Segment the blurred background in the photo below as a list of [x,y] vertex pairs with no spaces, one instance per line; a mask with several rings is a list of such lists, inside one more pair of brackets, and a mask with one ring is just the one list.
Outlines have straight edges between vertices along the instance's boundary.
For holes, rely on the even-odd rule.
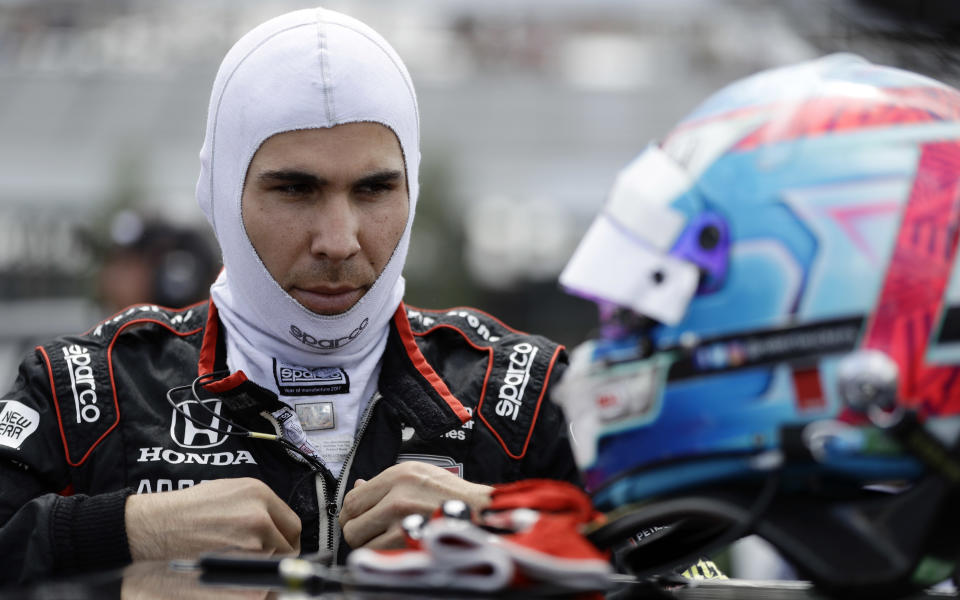
[[[559,292],[555,279],[622,166],[717,87],[754,71],[838,51],[855,51],[875,61],[914,69],[955,84],[958,77],[958,11],[955,0],[422,0],[331,0],[326,6],[352,14],[377,28],[404,57],[418,88],[422,117],[422,193],[407,270],[408,303],[426,307],[479,306],[520,329],[543,333],[571,346],[584,338],[594,323],[593,306]],[[20,355],[39,339],[87,329],[96,321],[136,301],[177,307],[201,299],[219,268],[219,252],[193,196],[210,86],[220,59],[235,40],[254,25],[274,15],[314,3],[284,0],[0,0],[0,381],[11,381]]]
[[[571,346],[584,338],[595,321],[592,305],[559,292],[555,279],[622,166],[717,87],[754,71],[838,51],[853,51],[879,62],[910,68],[956,84],[960,68],[958,3],[953,0],[420,0],[331,0],[326,6],[352,14],[376,27],[405,58],[419,91],[422,118],[422,193],[407,270],[408,303],[426,307],[479,306],[520,329],[543,333]],[[236,38],[266,18],[313,2],[269,0],[0,0],[0,381],[11,381],[20,355],[40,339],[66,332],[78,332],[134,301],[179,306],[201,299],[219,268],[219,252],[193,197],[210,86],[220,59]]]
[[[545,334],[571,346],[584,338],[595,323],[593,306],[559,292],[555,279],[622,166],[719,86],[755,71],[839,51],[854,51],[874,61],[909,68],[957,85],[960,78],[960,11],[955,0],[333,0],[325,6],[352,14],[379,30],[405,59],[418,89],[422,118],[422,194],[406,273],[409,304],[438,308],[466,304],[487,310],[517,328]],[[219,267],[219,252],[193,197],[210,87],[220,59],[237,37],[267,18],[314,2],[251,0],[0,0],[0,385],[11,385],[19,358],[38,341],[61,333],[80,332],[132,302],[180,306],[203,298]]]

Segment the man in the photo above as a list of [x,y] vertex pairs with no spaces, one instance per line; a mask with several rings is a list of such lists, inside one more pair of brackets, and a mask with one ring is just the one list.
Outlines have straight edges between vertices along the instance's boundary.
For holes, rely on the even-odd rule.
[[221,244],[225,268],[211,289],[210,303],[174,310],[142,305],[120,313],[81,336],[66,337],[37,348],[23,363],[15,386],[0,404],[0,538],[3,580],[28,579],[42,574],[121,565],[133,560],[196,556],[202,552],[234,548],[277,554],[330,550],[342,559],[350,547],[384,548],[400,544],[402,516],[431,513],[443,499],[457,498],[480,510],[488,500],[489,484],[534,477],[577,480],[563,417],[549,399],[549,388],[566,362],[561,348],[542,338],[519,333],[476,310],[422,311],[404,307],[402,273],[418,194],[419,130],[414,86],[397,54],[375,31],[344,15],[317,8],[294,12],[266,22],[243,37],[225,57],[213,86],[196,196]]

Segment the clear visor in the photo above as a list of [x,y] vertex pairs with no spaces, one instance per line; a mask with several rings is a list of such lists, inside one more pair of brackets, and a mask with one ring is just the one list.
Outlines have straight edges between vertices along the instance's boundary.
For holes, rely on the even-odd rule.
[[603,211],[594,221],[560,276],[560,284],[573,294],[629,308],[642,315],[673,326],[682,319],[699,282],[699,269],[692,263],[671,255],[670,251],[686,224],[686,217],[668,205],[676,198],[688,190],[691,184],[688,175],[656,146],[650,146],[619,175]]

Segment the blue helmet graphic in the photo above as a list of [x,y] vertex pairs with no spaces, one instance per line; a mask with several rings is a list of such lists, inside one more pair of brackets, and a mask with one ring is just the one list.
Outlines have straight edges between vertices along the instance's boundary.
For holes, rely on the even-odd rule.
[[[915,576],[931,539],[890,542],[911,547],[900,557],[865,558],[846,567],[809,547],[821,543],[776,516],[837,512],[835,501],[874,501],[877,486],[897,482],[898,490],[883,495],[883,501],[906,503],[926,480],[960,484],[960,452],[953,459],[960,421],[960,271],[955,260],[960,212],[960,92],[922,75],[872,64],[854,55],[833,55],[815,61],[759,73],[717,92],[620,172],[608,199],[561,276],[560,283],[572,293],[593,299],[600,307],[602,335],[576,348],[559,396],[570,421],[578,458],[596,505],[619,519],[618,534],[655,519],[695,515],[701,533],[720,522],[719,533],[765,528],[771,539],[826,587],[894,590]],[[849,516],[820,519],[835,537],[855,520]],[[691,509],[690,495],[709,491],[713,509]],[[875,530],[863,545],[879,543]]]

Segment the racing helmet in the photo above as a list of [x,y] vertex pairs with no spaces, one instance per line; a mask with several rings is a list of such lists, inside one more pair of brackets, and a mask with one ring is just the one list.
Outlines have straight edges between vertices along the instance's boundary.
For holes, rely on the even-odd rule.
[[626,564],[637,573],[658,571],[753,531],[769,539],[803,574],[828,591],[892,596],[949,577],[960,554],[960,531],[951,507],[960,486],[960,264],[956,259],[960,210],[960,91],[925,76],[871,63],[855,55],[839,54],[755,74],[716,92],[620,172],[605,203],[559,278],[566,291],[596,301],[601,319],[598,335],[576,348],[557,395],[569,421],[576,455],[596,507],[608,513],[609,524],[592,535],[599,544],[632,538]]

